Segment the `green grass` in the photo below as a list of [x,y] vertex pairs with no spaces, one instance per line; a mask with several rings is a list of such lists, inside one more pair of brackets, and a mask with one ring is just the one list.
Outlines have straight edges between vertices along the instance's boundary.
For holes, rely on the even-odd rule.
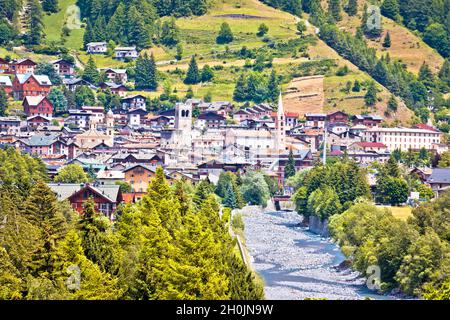
[[[191,17],[178,19],[177,24],[181,30],[182,39],[185,55],[190,55],[195,53],[202,54],[206,54],[212,51],[223,51],[227,45],[231,49],[239,49],[244,45],[250,48],[255,48],[264,44],[261,37],[257,37],[256,33],[260,24],[265,23],[269,28],[269,33],[265,36],[275,39],[287,39],[296,37],[295,27],[296,21],[294,17],[287,13],[276,10],[263,4],[256,0],[215,0],[206,15],[198,17]],[[224,22],[228,22],[230,26],[235,38],[233,42],[225,45],[216,44],[215,40],[221,25]],[[255,17],[250,19],[225,16],[232,14],[245,15]]]
[[[60,10],[56,13],[44,15],[43,20],[44,26],[44,30],[46,37],[46,41],[49,42],[53,41],[56,42],[61,42],[61,31],[66,21],[67,17],[67,8],[72,5],[76,5],[76,0],[59,0],[59,6]],[[71,31],[69,37],[66,38],[65,47],[72,49],[80,49],[83,45],[83,41],[84,29],[75,29]]]

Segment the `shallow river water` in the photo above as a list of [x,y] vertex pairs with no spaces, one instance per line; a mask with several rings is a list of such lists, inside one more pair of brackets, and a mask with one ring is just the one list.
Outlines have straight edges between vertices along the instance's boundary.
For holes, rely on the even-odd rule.
[[265,293],[267,299],[291,300],[310,298],[345,299],[363,299],[367,297],[374,299],[392,299],[394,297],[379,295],[367,289],[364,279],[356,272],[349,270],[338,270],[336,267],[345,260],[340,248],[328,240],[312,233],[306,229],[297,226],[301,221],[302,217],[292,212],[265,212],[255,207],[248,207],[243,209],[244,217],[246,245],[250,255],[253,268],[262,276],[265,282]]

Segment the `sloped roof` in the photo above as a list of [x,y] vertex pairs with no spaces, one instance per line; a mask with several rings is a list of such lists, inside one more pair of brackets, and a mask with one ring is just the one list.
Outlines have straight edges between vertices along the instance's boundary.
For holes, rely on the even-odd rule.
[[430,176],[427,181],[429,183],[441,183],[450,184],[450,168],[436,168],[435,170],[434,168]]
[[36,106],[40,104],[46,97],[44,96],[27,96],[24,98],[24,102],[27,102],[29,106]]
[[84,188],[88,188],[112,202],[116,202],[120,191],[120,186],[112,185],[114,186],[97,186],[95,187],[91,185],[77,184],[60,184],[52,183],[48,185],[57,196],[59,201],[65,200],[69,198]]
[[25,74],[16,74],[16,76],[20,84],[22,84],[26,82],[30,77],[32,77],[41,85],[46,85],[51,86],[52,84],[48,76],[47,75],[43,75]]
[[11,87],[12,85],[11,79],[7,76],[0,75],[0,86],[4,86]]

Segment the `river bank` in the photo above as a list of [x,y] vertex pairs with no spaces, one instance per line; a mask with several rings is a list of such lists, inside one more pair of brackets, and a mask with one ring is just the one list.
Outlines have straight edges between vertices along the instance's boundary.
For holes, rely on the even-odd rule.
[[247,207],[242,210],[245,226],[244,233],[246,246],[250,257],[250,262],[255,271],[259,273],[265,282],[265,293],[267,299],[274,299],[291,300],[311,298],[344,299],[394,299],[394,297],[376,294],[368,289],[365,284],[366,280],[357,273],[348,268],[338,268],[346,260],[339,247],[327,239],[309,232],[306,227],[301,227],[302,217],[293,212],[276,212],[270,209],[263,210],[257,207]]

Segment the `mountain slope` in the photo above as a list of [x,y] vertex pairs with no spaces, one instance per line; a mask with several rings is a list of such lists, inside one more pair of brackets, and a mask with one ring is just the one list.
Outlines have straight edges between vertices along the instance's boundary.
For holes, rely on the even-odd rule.
[[[380,57],[388,52],[390,57],[402,61],[406,65],[409,71],[417,74],[421,66],[424,61],[428,64],[433,72],[438,72],[444,61],[443,57],[435,50],[426,44],[420,37],[416,35],[404,26],[384,16],[382,18],[382,28],[383,32],[380,39],[376,39],[368,40],[369,47],[377,49],[377,56]],[[338,26],[343,30],[355,34],[357,27],[360,27],[364,4],[366,3],[370,4],[370,1],[358,0],[358,13],[354,16],[350,16],[342,9],[342,20],[338,22]],[[382,44],[385,35],[389,32],[391,39],[391,48],[383,48]],[[322,1],[325,9],[327,6],[327,1]]]

